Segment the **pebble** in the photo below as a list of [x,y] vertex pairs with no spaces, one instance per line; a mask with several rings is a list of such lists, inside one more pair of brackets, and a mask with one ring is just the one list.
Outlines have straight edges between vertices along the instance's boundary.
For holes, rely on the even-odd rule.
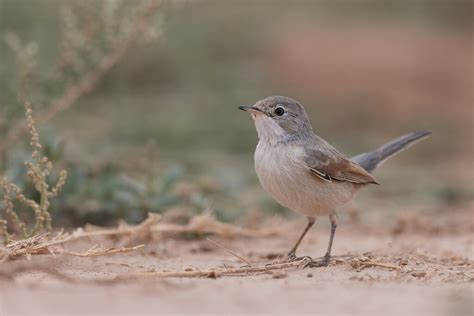
[[415,271],[411,273],[411,275],[418,278],[425,277],[426,275],[426,271]]

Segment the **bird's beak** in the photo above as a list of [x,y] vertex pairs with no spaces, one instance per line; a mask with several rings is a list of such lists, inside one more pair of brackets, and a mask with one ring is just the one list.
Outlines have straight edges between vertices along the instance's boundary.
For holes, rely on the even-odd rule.
[[247,105],[243,105],[238,107],[240,108],[238,109],[249,112],[253,114],[263,114],[263,111],[258,108],[254,106]]

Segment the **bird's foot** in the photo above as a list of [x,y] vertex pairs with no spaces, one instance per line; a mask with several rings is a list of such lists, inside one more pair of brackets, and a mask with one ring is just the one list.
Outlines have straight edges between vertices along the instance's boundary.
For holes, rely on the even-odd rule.
[[285,262],[290,262],[301,261],[305,260],[304,261],[312,262],[314,260],[309,256],[303,256],[297,257],[295,253],[293,252],[289,252],[286,257]]
[[327,267],[330,263],[330,255],[326,254],[322,259],[318,260],[312,260],[305,264],[304,268],[310,268]]
[[290,263],[299,261],[303,261],[307,263],[315,261],[309,256],[303,256],[297,257],[294,252],[289,252],[286,257],[282,259],[281,257],[275,261],[267,264],[265,265],[268,266],[278,263],[278,264],[285,263]]

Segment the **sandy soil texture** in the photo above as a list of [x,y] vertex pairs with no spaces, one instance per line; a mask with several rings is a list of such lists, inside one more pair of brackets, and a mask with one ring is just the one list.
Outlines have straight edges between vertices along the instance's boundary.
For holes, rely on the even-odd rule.
[[[241,275],[193,278],[161,278],[145,275],[132,277],[129,273],[163,271],[195,271],[212,268],[229,269],[246,265],[236,257],[206,240],[166,239],[148,241],[145,247],[136,252],[93,258],[34,256],[30,262],[24,259],[0,264],[0,315],[85,314],[95,315],[110,314],[128,315],[132,314],[229,313],[268,314],[307,314],[420,315],[472,315],[474,311],[473,294],[474,267],[472,221],[469,225],[470,212],[462,226],[452,227],[448,230],[412,229],[401,222],[391,229],[372,230],[359,225],[340,225],[334,245],[334,259],[329,267],[309,269],[298,267]],[[241,238],[227,239],[212,237],[218,242],[246,259],[254,266],[263,265],[279,260],[278,256],[286,252],[304,225],[304,221],[295,221],[286,225],[281,235],[269,238]],[[302,244],[299,254],[319,256],[325,252],[329,228],[319,224]],[[78,249],[87,249],[91,243],[83,241],[74,246]],[[109,239],[103,243],[113,243]]]

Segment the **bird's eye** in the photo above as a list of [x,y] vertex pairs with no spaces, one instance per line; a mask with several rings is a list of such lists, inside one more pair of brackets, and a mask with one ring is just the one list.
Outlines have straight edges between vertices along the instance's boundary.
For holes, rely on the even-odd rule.
[[285,112],[284,108],[280,107],[277,107],[274,111],[277,116],[282,116]]

